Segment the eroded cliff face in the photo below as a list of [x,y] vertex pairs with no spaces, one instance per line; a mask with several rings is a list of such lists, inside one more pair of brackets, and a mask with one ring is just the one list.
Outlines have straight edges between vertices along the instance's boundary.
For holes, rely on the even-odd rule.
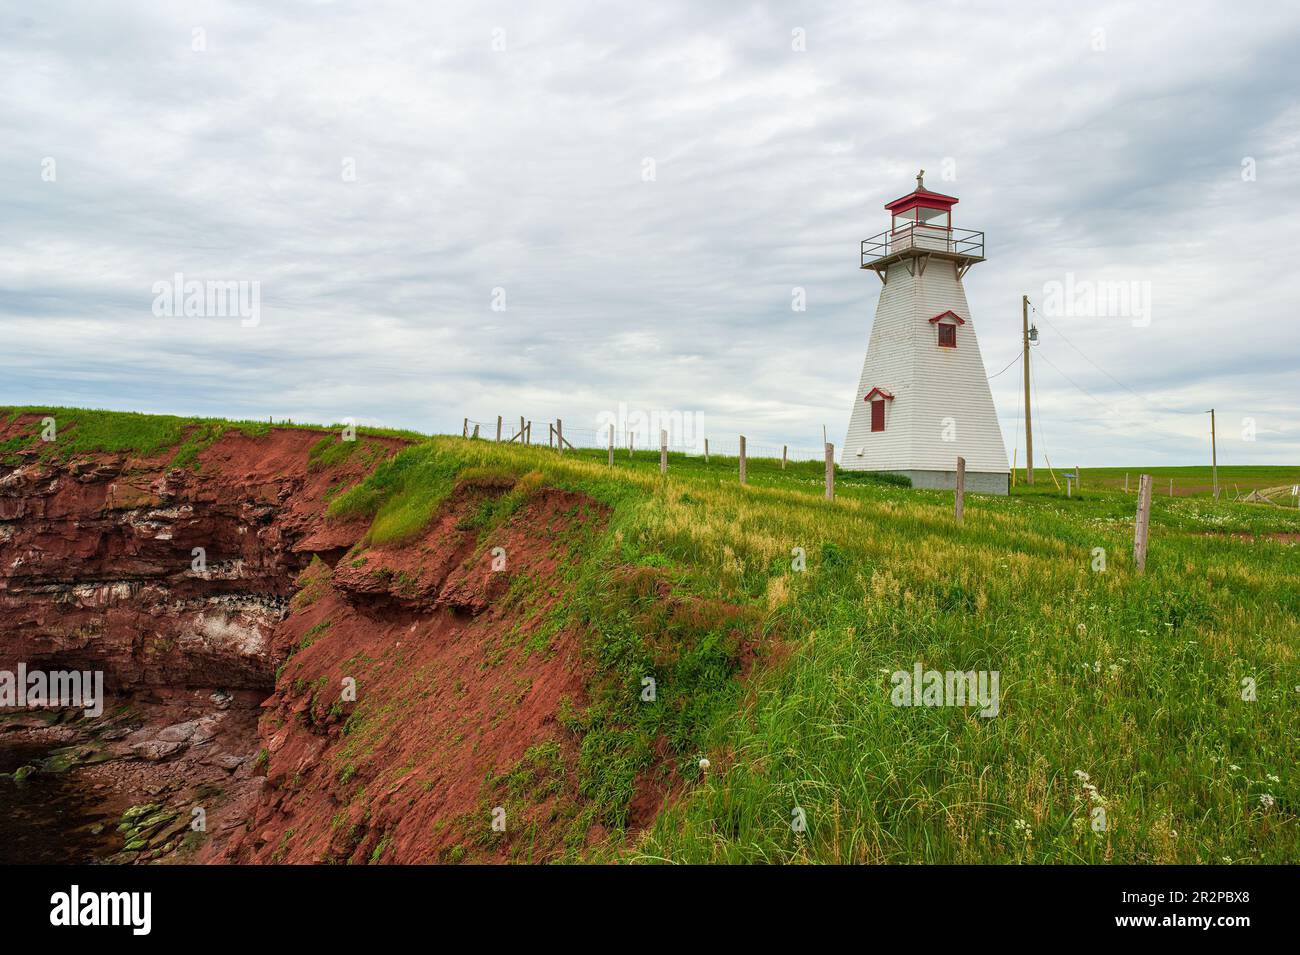
[[514,487],[510,480],[462,482],[419,537],[396,546],[354,549],[332,567],[320,562],[306,572],[291,614],[275,632],[275,648],[287,658],[274,694],[264,704],[260,732],[267,750],[267,780],[246,829],[223,850],[215,845],[204,858],[265,862],[404,863],[451,861],[542,861],[604,835],[580,813],[575,770],[577,737],[564,720],[584,708],[587,677],[578,633],[553,625],[558,602],[573,597],[564,580],[581,550],[606,524],[608,511],[580,494],[545,488],[528,490],[509,517],[484,537],[475,526],[477,517]]
[[[400,441],[363,438],[346,453],[318,453],[338,437],[297,428],[253,437],[229,430],[185,467],[173,467],[175,449],[147,457],[104,453],[63,456],[31,439],[0,470],[0,669],[102,670],[109,698],[103,715],[0,711],[3,739],[47,754],[27,769],[27,780],[67,772],[98,810],[78,824],[94,825],[97,856],[111,861],[320,862],[542,861],[604,837],[577,793],[578,735],[566,721],[585,707],[589,674],[579,635],[560,625],[580,552],[607,526],[608,510],[580,494],[540,486],[533,478],[482,477],[462,481],[416,538],[373,548],[362,543],[370,522],[326,520],[327,502],[401,447]],[[33,432],[32,417],[5,424],[0,416],[0,445]]]
[[232,430],[199,455],[197,469],[169,469],[170,450],[145,460],[122,454],[93,454],[64,463],[42,459],[39,444],[19,454],[27,463],[0,470],[0,666],[25,659],[30,668],[50,663],[104,670],[109,688],[121,692],[147,685],[271,689],[275,665],[269,654],[271,634],[286,613],[296,577],[314,553],[338,554],[361,529],[335,528],[321,535],[329,491],[355,482],[399,443],[365,438],[343,466],[313,470],[308,455],[322,433],[283,428],[256,439]]
[[[325,523],[324,512],[333,493],[352,485],[403,444],[398,440],[364,437],[322,466],[313,454],[328,433],[286,428],[255,437],[229,430],[183,468],[172,468],[173,448],[145,458],[119,453],[87,453],[66,458],[34,438],[0,469],[0,670],[102,670],[108,702],[100,719],[85,719],[78,713],[0,712],[0,729],[27,744],[54,747],[54,755],[29,768],[37,773],[75,771],[103,804],[106,817],[144,806],[125,833],[120,862],[159,858],[186,846],[220,841],[247,823],[247,811],[263,782],[258,770],[257,708],[272,690],[282,655],[274,636],[289,610],[297,576],[317,556],[333,561],[365,531],[364,526]],[[33,415],[0,424],[0,443],[33,433]],[[208,814],[207,831],[186,840],[195,807]]]

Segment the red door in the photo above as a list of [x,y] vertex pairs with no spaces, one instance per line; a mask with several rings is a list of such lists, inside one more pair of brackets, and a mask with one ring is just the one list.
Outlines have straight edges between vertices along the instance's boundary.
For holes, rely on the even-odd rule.
[[883,431],[885,426],[885,404],[884,400],[878,399],[871,402],[871,432],[878,432]]

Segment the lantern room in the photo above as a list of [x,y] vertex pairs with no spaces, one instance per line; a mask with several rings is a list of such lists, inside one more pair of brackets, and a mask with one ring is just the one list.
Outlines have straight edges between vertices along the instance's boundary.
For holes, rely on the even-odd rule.
[[955,228],[952,223],[952,209],[959,200],[955,197],[925,189],[923,169],[916,177],[916,189],[884,206],[891,216],[890,229],[863,241],[861,245],[862,268],[875,270],[883,282],[888,281],[888,267],[895,263],[905,263],[909,274],[919,268],[922,272],[928,259],[934,256],[953,260],[960,276],[973,264],[984,259],[984,236],[982,232]]
[[924,169],[916,176],[917,187],[914,191],[887,204],[884,208],[891,213],[891,231],[896,234],[916,228],[950,231],[952,227],[951,218],[952,207],[959,202],[957,198],[926,190],[923,183]]

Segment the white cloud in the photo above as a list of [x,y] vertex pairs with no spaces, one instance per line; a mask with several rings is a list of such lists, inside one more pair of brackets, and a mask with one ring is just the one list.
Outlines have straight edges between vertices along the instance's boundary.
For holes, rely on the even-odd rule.
[[[382,3],[90,7],[56,2],[0,12],[0,231],[8,253],[0,262],[0,400],[325,421],[341,418],[458,432],[461,418],[563,417],[571,429],[622,402],[701,412],[711,432],[806,447],[843,436],[879,283],[856,268],[857,241],[884,228],[883,202],[906,190],[917,167],[956,163],[957,223],[988,232],[989,261],[969,273],[967,287],[990,375],[1019,351],[1019,298],[1064,277],[1150,282],[1154,316],[1146,329],[1117,319],[1053,319],[1073,345],[1143,399],[1135,399],[1043,324],[1042,355],[1097,399],[1086,397],[1044,360],[1037,365],[1045,450],[1082,465],[1190,462],[1203,454],[1204,408],[1258,420],[1257,442],[1229,442],[1224,463],[1296,461],[1300,332],[1294,319],[1300,113],[1291,90],[1300,13],[1279,7],[1243,15],[1231,5],[1187,5],[891,4],[799,11],[782,4],[553,5],[520,14],[513,5]],[[188,277],[260,281],[264,316],[256,329],[225,319],[157,319],[150,311],[152,284],[181,271]],[[1019,385],[1014,370],[993,382],[1009,448],[1015,444]],[[791,287],[807,289],[808,311],[790,311]],[[41,181],[43,158],[57,160],[57,182]],[[192,28],[206,30],[207,51],[191,50]],[[807,51],[791,50],[793,28],[806,30]],[[1243,158],[1256,160],[1257,181],[1241,180]],[[495,287],[506,289],[507,310],[491,310]],[[655,181],[642,181],[644,158],[655,159]],[[505,30],[506,50],[492,51],[495,28]]]

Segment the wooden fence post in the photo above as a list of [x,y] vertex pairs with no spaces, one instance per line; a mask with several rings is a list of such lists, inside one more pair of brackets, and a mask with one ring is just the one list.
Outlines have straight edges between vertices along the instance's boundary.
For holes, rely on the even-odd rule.
[[520,416],[519,439],[520,443],[522,444],[526,443],[525,438],[525,420],[524,416]]
[[739,439],[739,480],[742,485],[746,484],[746,437],[740,434]]
[[1080,467],[1076,465],[1075,478],[1075,486],[1082,492],[1082,472]]
[[614,463],[614,425],[611,423],[609,427],[608,463],[611,467]]
[[955,492],[955,519],[958,524],[963,523],[964,510],[965,458],[958,456],[957,461]]
[[1070,498],[1072,495],[1072,478],[1067,475],[1066,484],[1067,498]]
[[468,422],[468,418],[463,418],[463,425],[462,438],[468,438],[469,433]]
[[555,429],[553,424],[548,423],[548,448],[554,448],[554,439]]
[[707,465],[709,458],[709,447],[708,440],[706,437],[704,440],[704,461]]
[[1174,496],[1174,492],[1173,488],[1174,484],[1174,479],[1170,477],[1169,486],[1169,496],[1172,497]]
[[477,440],[479,437],[480,425],[477,423],[475,423],[471,438]]
[[788,446],[783,444],[782,460],[781,467],[785,471],[788,457]]
[[1124,489],[1125,493],[1129,493],[1129,475],[1126,471]]
[[526,430],[526,444],[531,446],[531,421],[528,420]]
[[1149,525],[1151,504],[1152,476],[1148,474],[1140,475],[1138,494],[1138,504],[1135,525],[1134,550],[1134,560],[1138,573],[1144,572],[1145,568],[1149,535]]
[[502,423],[503,419],[501,415],[498,415],[496,425],[496,441],[500,443],[502,436]]
[[834,500],[834,445],[829,442],[825,444],[825,496],[827,500]]
[[666,475],[668,468],[668,460],[667,431],[661,428],[660,443],[660,473]]
[[564,442],[562,430],[562,420],[557,418],[556,425],[556,433],[557,445],[559,453],[563,455],[564,449]]

